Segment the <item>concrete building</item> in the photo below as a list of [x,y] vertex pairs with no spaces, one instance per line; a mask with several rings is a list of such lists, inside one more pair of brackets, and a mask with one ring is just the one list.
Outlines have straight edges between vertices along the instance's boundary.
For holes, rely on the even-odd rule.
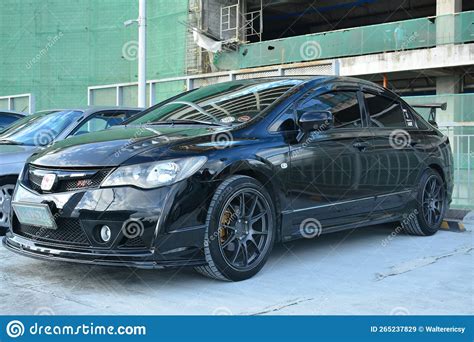
[[[472,178],[474,135],[474,2],[466,0],[317,0],[147,0],[147,103],[151,104],[190,88],[231,79],[277,75],[318,74],[335,74],[360,77],[383,84],[404,96],[409,103],[448,102],[447,111],[438,113],[439,125],[451,135],[456,160],[458,187],[455,191],[455,206],[471,207],[474,199],[468,190],[473,188]],[[30,111],[55,107],[103,104],[137,105],[137,26],[124,27],[123,21],[138,17],[138,1],[122,0],[85,1],[69,0],[4,0],[0,17],[0,108]],[[211,52],[196,44],[193,29],[206,39],[223,42],[221,51]]]

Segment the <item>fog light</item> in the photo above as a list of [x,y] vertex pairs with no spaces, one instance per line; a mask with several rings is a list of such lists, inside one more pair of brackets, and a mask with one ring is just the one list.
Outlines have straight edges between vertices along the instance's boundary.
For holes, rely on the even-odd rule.
[[106,242],[110,241],[111,237],[111,231],[109,227],[105,225],[101,227],[100,236],[103,241]]

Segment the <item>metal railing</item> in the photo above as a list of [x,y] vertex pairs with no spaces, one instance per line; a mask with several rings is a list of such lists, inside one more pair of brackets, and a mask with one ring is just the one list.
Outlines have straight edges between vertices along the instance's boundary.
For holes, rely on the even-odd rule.
[[470,126],[462,123],[455,124],[440,126],[439,129],[449,137],[453,154],[454,172],[454,178],[453,201],[450,208],[459,209],[474,209],[474,177],[473,173],[474,169],[474,134],[458,134],[454,133],[456,128]]
[[291,37],[246,44],[241,45],[237,52],[226,52],[221,54],[222,59],[218,61],[218,66],[224,69],[227,65],[228,59],[222,57],[227,54],[232,56],[235,63],[239,68],[247,68],[265,65],[297,62],[312,60],[320,60],[352,56],[356,56],[386,52],[400,51],[427,48],[448,44],[460,44],[474,41],[474,11],[467,11],[459,13],[429,17],[350,28]]

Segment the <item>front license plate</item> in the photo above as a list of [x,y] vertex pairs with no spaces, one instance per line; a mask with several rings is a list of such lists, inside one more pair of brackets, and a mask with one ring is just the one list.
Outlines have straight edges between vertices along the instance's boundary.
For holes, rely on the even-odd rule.
[[48,205],[44,204],[28,203],[23,203],[17,202],[12,204],[13,209],[20,223],[26,225],[38,226],[39,227],[51,229],[57,229],[57,227]]

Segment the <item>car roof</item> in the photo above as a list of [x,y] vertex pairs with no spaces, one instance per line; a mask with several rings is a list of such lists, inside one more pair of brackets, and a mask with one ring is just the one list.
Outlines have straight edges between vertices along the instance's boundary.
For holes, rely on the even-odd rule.
[[19,112],[8,110],[0,109],[0,114],[6,114],[18,117],[19,118],[23,117],[28,114],[25,113]]
[[258,84],[282,81],[283,80],[291,81],[295,81],[295,85],[302,84],[306,84],[312,87],[316,87],[327,83],[334,83],[352,85],[356,85],[371,88],[375,90],[381,91],[385,91],[392,92],[385,88],[384,88],[377,84],[369,81],[357,78],[351,77],[328,75],[293,75],[291,76],[276,76],[264,77],[249,79],[244,79],[229,81],[224,83],[234,84],[238,85],[239,84],[247,85]]
[[100,111],[117,110],[121,111],[122,110],[133,110],[137,111],[137,113],[144,110],[144,108],[136,107],[114,106],[85,106],[83,107],[60,108],[48,109],[39,111],[34,114],[39,113],[59,111],[79,111],[83,112],[86,117],[90,115],[94,114]]

